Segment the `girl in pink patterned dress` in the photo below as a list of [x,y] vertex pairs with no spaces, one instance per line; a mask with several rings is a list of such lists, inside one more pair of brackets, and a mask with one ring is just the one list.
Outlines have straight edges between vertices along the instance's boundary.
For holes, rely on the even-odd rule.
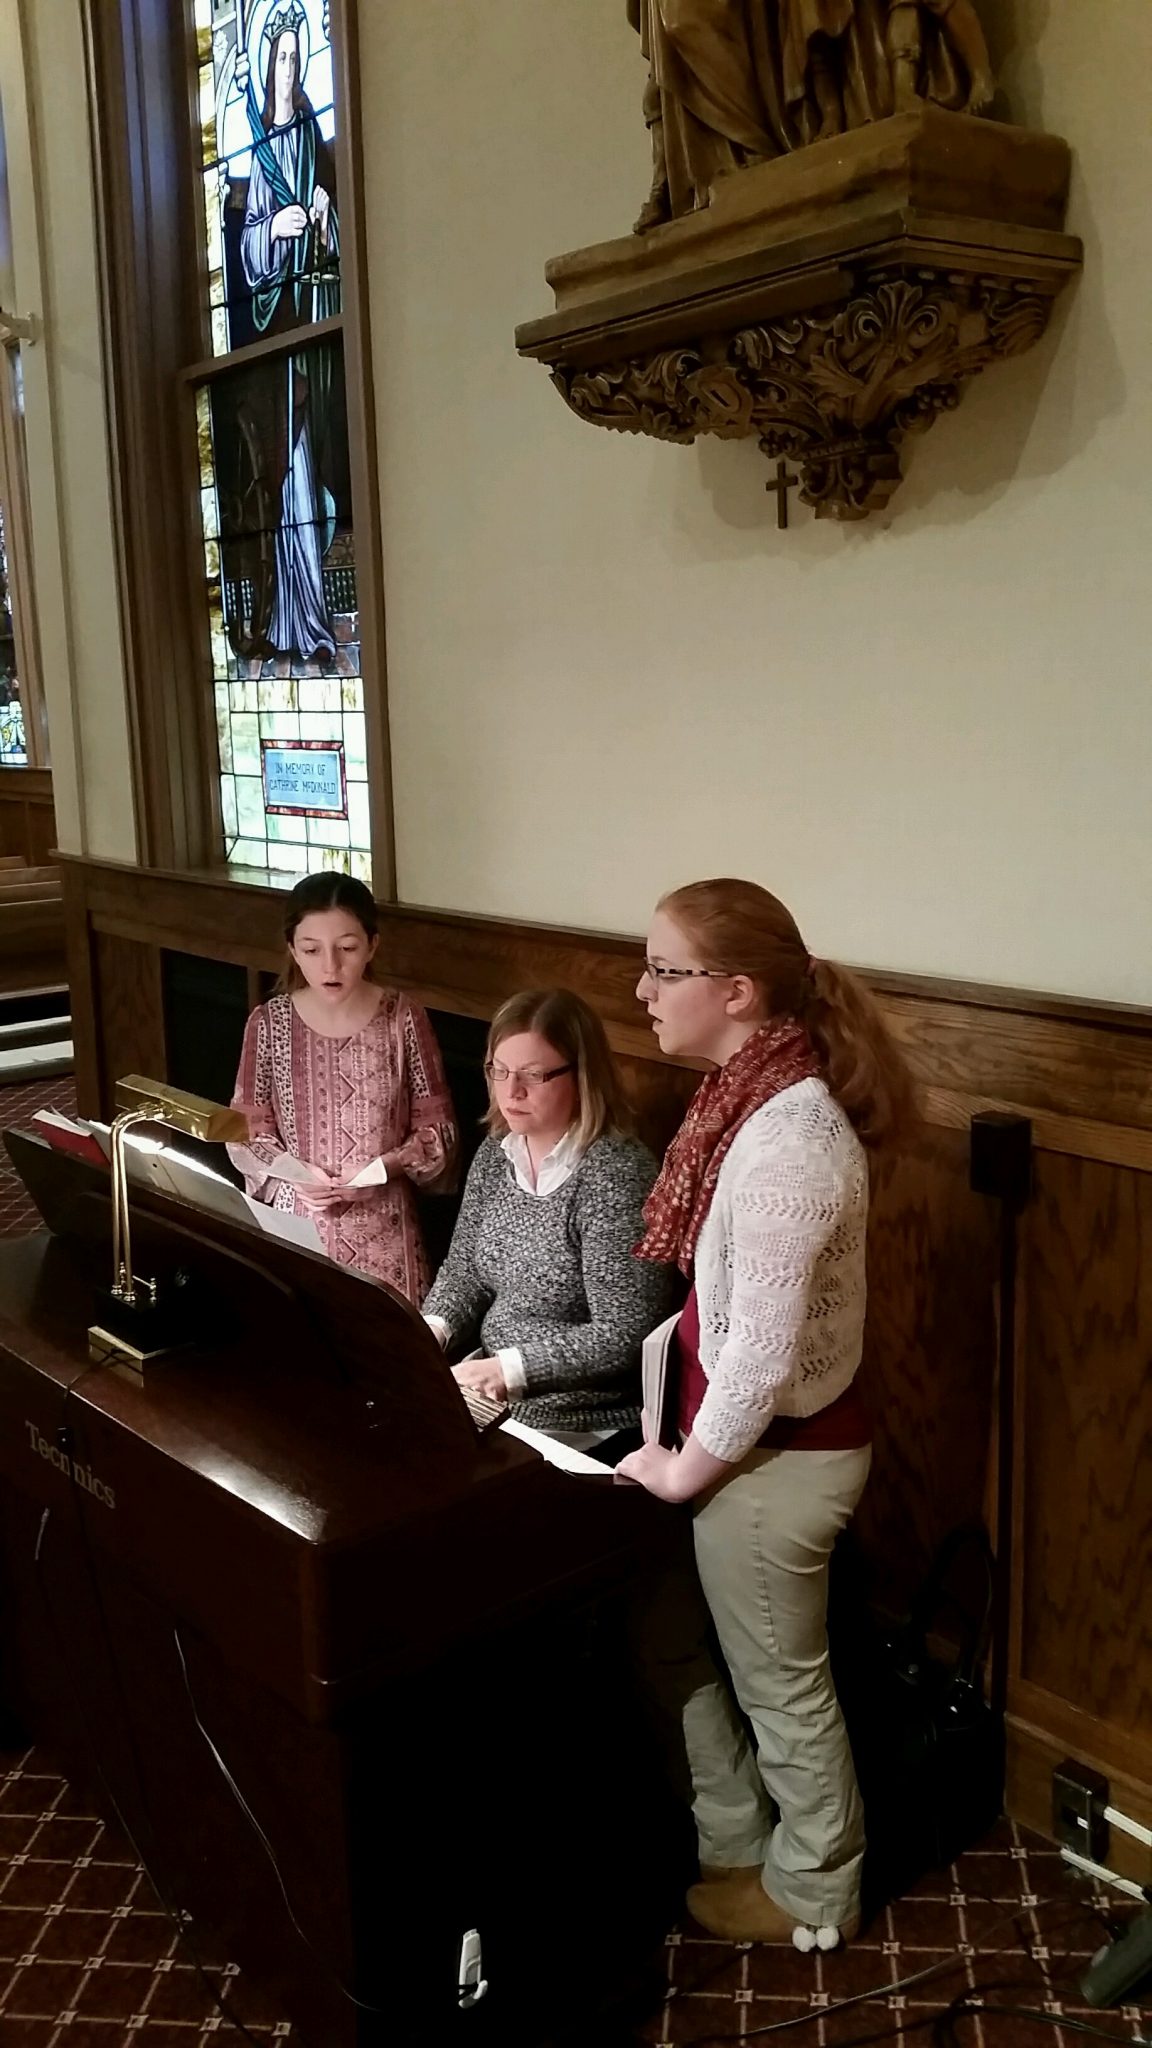
[[438,1048],[426,1012],[402,993],[379,985],[368,973],[378,945],[376,904],[365,885],[341,873],[308,876],[293,891],[284,925],[289,957],[283,987],[248,1018],[233,1101],[249,1118],[249,1143],[227,1148],[251,1196],[279,1209],[313,1216],[328,1256],[385,1281],[416,1305],[425,1297],[430,1277],[411,1187],[445,1182],[453,1165],[457,1132]]

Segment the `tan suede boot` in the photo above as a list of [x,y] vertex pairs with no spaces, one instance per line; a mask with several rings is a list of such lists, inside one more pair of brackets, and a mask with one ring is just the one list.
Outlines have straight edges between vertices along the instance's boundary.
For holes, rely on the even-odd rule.
[[726,1877],[703,1882],[689,1889],[686,1903],[693,1918],[710,1933],[731,1941],[789,1942],[805,1951],[816,1946],[823,1950],[853,1939],[859,1930],[858,1912],[837,1927],[812,1927],[789,1914],[764,1890],[759,1869],[754,1867],[733,1871]]

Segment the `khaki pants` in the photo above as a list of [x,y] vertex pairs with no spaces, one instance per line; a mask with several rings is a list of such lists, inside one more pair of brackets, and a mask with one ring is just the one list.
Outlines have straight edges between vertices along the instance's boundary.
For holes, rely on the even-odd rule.
[[[644,1621],[645,1650],[665,1722],[687,1771],[702,1863],[761,1867],[765,1888],[783,1909],[806,1924],[841,1924],[858,1910],[864,1821],[848,1743],[830,1672],[826,1622],[829,1555],[863,1491],[871,1460],[871,1448],[833,1451],[754,1451],[699,1503],[693,1519],[698,1585],[687,1572],[666,1581]],[[725,1660],[731,1685],[713,1660],[709,1614]],[[732,1694],[754,1732],[755,1756]]]

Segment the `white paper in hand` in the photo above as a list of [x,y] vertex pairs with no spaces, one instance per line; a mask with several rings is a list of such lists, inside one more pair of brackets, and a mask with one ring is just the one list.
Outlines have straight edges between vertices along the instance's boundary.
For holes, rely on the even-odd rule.
[[370,1162],[343,1184],[355,1188],[386,1184],[388,1177],[387,1169],[382,1158],[378,1157]]
[[331,1177],[322,1170],[287,1152],[281,1152],[266,1170],[272,1177],[300,1185],[329,1187],[332,1183]]

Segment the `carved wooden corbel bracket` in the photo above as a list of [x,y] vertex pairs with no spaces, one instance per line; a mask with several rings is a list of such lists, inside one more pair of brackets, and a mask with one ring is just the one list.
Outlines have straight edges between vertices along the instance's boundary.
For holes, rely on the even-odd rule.
[[[815,226],[809,188],[790,213],[754,211],[758,196],[795,178],[795,159],[734,175],[706,214],[633,242],[602,245],[549,266],[559,310],[517,333],[520,352],[545,362],[560,393],[579,418],[616,430],[684,444],[707,432],[725,438],[755,437],[769,458],[787,457],[801,470],[802,496],[820,515],[857,520],[885,507],[902,479],[901,444],[957,405],[968,381],[991,364],[1024,353],[1045,331],[1056,296],[1080,262],[1079,244],[1046,222],[1062,216],[1068,154],[1058,140],[933,112],[898,117],[841,139],[830,171],[846,197],[824,193]],[[942,149],[952,196],[965,202],[964,212],[927,214],[915,206],[917,184],[940,197]],[[968,148],[968,179],[1004,218],[979,218],[956,166]],[[876,173],[862,205],[859,158],[871,154]],[[904,189],[893,192],[893,163],[904,170]]]
[[821,515],[856,520],[884,507],[902,479],[901,445],[906,435],[925,431],[941,413],[956,408],[968,380],[993,363],[1024,352],[1043,334],[1060,283],[1051,279],[1014,279],[894,267],[871,277],[845,302],[699,339],[695,345],[653,350],[598,369],[559,364],[551,370],[555,385],[578,417],[609,428],[685,444],[708,432],[727,439],[755,435],[766,456],[789,458],[801,471],[801,497]]

